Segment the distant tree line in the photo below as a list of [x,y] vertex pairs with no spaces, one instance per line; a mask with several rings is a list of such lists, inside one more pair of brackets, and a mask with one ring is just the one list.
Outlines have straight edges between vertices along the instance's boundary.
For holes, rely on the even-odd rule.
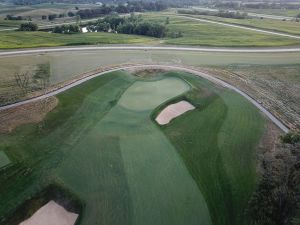
[[28,23],[22,23],[19,28],[18,30],[21,31],[37,31],[38,29],[38,28],[37,24],[30,22],[26,22]]
[[90,9],[79,10],[77,13],[82,19],[89,18],[97,17],[114,13],[130,13],[134,12],[155,11],[161,11],[167,9],[167,4],[164,3],[160,1],[152,2],[148,2],[141,1],[137,2],[129,2],[126,4],[120,4],[116,6],[114,5],[107,5],[105,4],[98,8]]
[[81,31],[81,27],[80,29],[79,25],[63,25],[61,26],[57,26],[53,29],[53,33],[58,33],[69,34],[80,33]]
[[107,16],[103,19],[101,19],[94,23],[90,23],[87,27],[88,30],[94,32],[100,32],[100,31],[104,32],[108,32],[108,31],[112,32],[128,34],[132,34],[149,36],[154,37],[161,38],[166,36],[166,32],[167,30],[165,24],[155,23],[144,21],[142,17],[140,16],[131,15],[131,16],[126,18],[115,15],[110,15],[112,16]]
[[217,12],[209,11],[191,10],[185,9],[184,9],[176,11],[180,14],[184,14],[201,15],[215,16],[219,17],[228,18],[240,19],[244,19],[248,18],[248,14],[244,12],[244,13],[220,10]]
[[20,16],[6,15],[5,20],[23,20],[23,18],[24,17]]

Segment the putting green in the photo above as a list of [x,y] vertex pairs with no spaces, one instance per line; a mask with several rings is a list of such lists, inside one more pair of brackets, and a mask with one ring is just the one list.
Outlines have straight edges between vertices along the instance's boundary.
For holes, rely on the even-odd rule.
[[[125,225],[163,225],[167,224],[190,225],[228,225],[230,220],[232,225],[250,224],[243,214],[247,206],[247,202],[255,186],[255,150],[263,131],[264,120],[256,108],[236,93],[216,86],[210,82],[190,74],[170,72],[149,80],[143,80],[121,71],[98,77],[58,95],[59,105],[47,115],[46,119],[40,123],[21,126],[11,134],[0,135],[0,154],[3,149],[13,163],[5,172],[0,170],[0,202],[6,202],[5,206],[0,203],[0,220],[4,219],[28,198],[34,196],[49,185],[55,183],[62,186],[78,197],[85,206],[80,215],[79,224],[88,225],[116,224]],[[182,96],[196,106],[194,110],[178,117],[162,128],[156,124],[150,116],[168,100]]]
[[124,93],[119,101],[120,105],[128,109],[140,111],[145,110],[150,110],[156,108],[160,104],[173,97],[186,91],[190,88],[188,84],[180,79],[175,77],[169,77],[169,78],[151,82],[139,81],[136,82]]

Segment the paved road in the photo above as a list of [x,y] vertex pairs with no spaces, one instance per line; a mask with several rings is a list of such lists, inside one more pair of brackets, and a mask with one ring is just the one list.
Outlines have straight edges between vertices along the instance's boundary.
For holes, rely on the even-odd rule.
[[121,69],[144,68],[153,68],[170,69],[179,70],[192,73],[202,77],[211,81],[215,83],[230,89],[238,93],[243,96],[258,108],[262,112],[283,131],[287,133],[289,130],[282,122],[272,115],[272,114],[256,101],[245,93],[237,88],[223,81],[208,74],[203,73],[193,69],[180,66],[176,66],[158,65],[140,65],[122,66],[103,72],[93,75],[89,76],[65,86],[61,88],[46,94],[42,95],[38,97],[23,101],[4,106],[0,107],[0,110],[8,109],[28,103],[47,98],[56,95],[69,89],[82,83],[94,78],[110,72],[116,71]]
[[278,36],[282,36],[290,38],[299,39],[300,39],[300,36],[296,35],[293,35],[285,33],[280,32],[270,31],[262,29],[257,28],[253,28],[241,25],[236,25],[228,23],[222,22],[212,21],[212,20],[196,18],[188,16],[183,16],[177,15],[177,17],[179,17],[184,18],[201,22],[209,23],[226,26],[229,27],[241,29],[248,30],[261,33],[269,34]]
[[[254,13],[245,11],[233,10],[227,10],[230,12],[238,12],[236,11],[242,12],[246,12],[249,16],[253,17],[264,18],[271,19],[282,20],[286,19],[284,20],[290,20],[294,19],[294,17],[284,16],[273,15],[267,14]],[[220,10],[218,9],[207,8],[199,7],[192,7],[192,8],[201,10],[206,11],[218,12]]]
[[237,53],[273,53],[296,52],[300,52],[300,47],[278,48],[220,48],[198,47],[187,47],[165,46],[123,46],[117,45],[119,46],[91,46],[69,47],[62,47],[46,48],[30,49],[16,50],[0,51],[0,56],[9,56],[27,54],[34,54],[54,52],[82,51],[111,50],[145,50],[143,51],[152,50],[178,51],[185,51],[208,52],[214,52]]

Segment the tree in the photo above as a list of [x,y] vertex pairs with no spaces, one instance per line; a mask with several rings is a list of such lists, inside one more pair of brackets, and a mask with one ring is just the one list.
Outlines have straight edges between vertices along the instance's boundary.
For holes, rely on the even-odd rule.
[[169,24],[169,17],[167,17],[165,23],[165,24]]
[[70,17],[74,17],[75,15],[73,12],[69,11],[67,15]]
[[20,26],[19,31],[37,31],[38,29],[38,28],[37,24],[30,22],[26,23],[22,23]]
[[57,19],[57,15],[55,14],[50,14],[52,15],[48,15],[48,20],[51,21],[55,19],[56,17]]

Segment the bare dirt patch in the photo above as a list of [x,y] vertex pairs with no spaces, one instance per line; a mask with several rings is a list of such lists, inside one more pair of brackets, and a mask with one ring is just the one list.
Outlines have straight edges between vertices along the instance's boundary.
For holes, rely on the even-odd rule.
[[51,200],[37,211],[28,219],[19,224],[22,225],[74,225],[78,217],[78,214],[73,213],[69,212],[52,200]]
[[14,107],[9,109],[0,110],[0,134],[3,133],[7,133],[12,131],[18,126],[31,123],[36,123],[42,121],[47,114],[49,112],[54,109],[57,105],[59,100],[55,97],[50,97],[48,98],[36,101],[19,106]]
[[193,105],[186,101],[180,101],[180,102],[173,104],[168,105],[167,107],[163,109],[155,119],[158,124],[163,125],[167,124],[172,120],[177,117],[183,114],[188,111],[195,109],[195,108]]
[[142,78],[150,78],[155,77],[159,74],[164,73],[168,71],[170,71],[166,69],[162,69],[153,67],[154,68],[133,68],[127,69],[125,70],[136,76]]

